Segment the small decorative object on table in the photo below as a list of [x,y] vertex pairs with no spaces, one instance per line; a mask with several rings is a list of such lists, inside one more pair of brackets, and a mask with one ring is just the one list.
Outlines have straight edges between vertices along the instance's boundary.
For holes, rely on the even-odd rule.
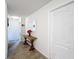
[[30,50],[29,48],[30,51],[35,49],[33,44],[34,42],[37,38],[31,35],[32,30],[29,30],[26,32],[30,35],[24,35],[25,40],[24,44],[27,45],[29,45],[28,42],[31,43]]

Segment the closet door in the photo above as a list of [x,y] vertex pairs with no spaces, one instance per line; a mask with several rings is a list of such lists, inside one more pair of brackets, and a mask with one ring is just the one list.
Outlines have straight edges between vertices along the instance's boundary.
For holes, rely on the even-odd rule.
[[52,40],[51,45],[51,59],[54,59],[52,58],[57,59],[74,59],[74,6],[73,8],[74,4],[72,3],[69,4],[65,6],[50,12],[50,17],[51,31],[51,42]]

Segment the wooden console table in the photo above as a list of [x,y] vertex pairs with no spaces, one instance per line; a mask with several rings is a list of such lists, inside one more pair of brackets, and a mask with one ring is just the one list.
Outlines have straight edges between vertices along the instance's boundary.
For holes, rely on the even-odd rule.
[[35,49],[33,44],[34,42],[37,38],[31,35],[32,36],[26,35],[24,35],[24,40],[25,38],[24,45],[29,45],[28,42],[31,44],[29,51],[30,49],[30,51]]

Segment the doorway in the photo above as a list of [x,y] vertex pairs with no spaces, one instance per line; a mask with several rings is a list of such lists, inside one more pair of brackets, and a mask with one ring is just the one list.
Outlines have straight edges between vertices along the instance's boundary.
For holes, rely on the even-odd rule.
[[9,16],[8,19],[8,28],[7,26],[8,32],[7,31],[8,37],[8,55],[12,54],[14,52],[13,49],[14,51],[17,45],[18,45],[21,40],[21,25],[20,27],[21,19],[19,17]]

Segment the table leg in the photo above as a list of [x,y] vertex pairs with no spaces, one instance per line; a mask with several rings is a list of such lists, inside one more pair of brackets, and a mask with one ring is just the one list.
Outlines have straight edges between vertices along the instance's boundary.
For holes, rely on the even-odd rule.
[[30,50],[30,51],[35,49],[33,44],[34,40],[31,41],[31,46],[29,50]]
[[28,45],[27,40],[26,39],[28,38],[25,38],[24,45]]

